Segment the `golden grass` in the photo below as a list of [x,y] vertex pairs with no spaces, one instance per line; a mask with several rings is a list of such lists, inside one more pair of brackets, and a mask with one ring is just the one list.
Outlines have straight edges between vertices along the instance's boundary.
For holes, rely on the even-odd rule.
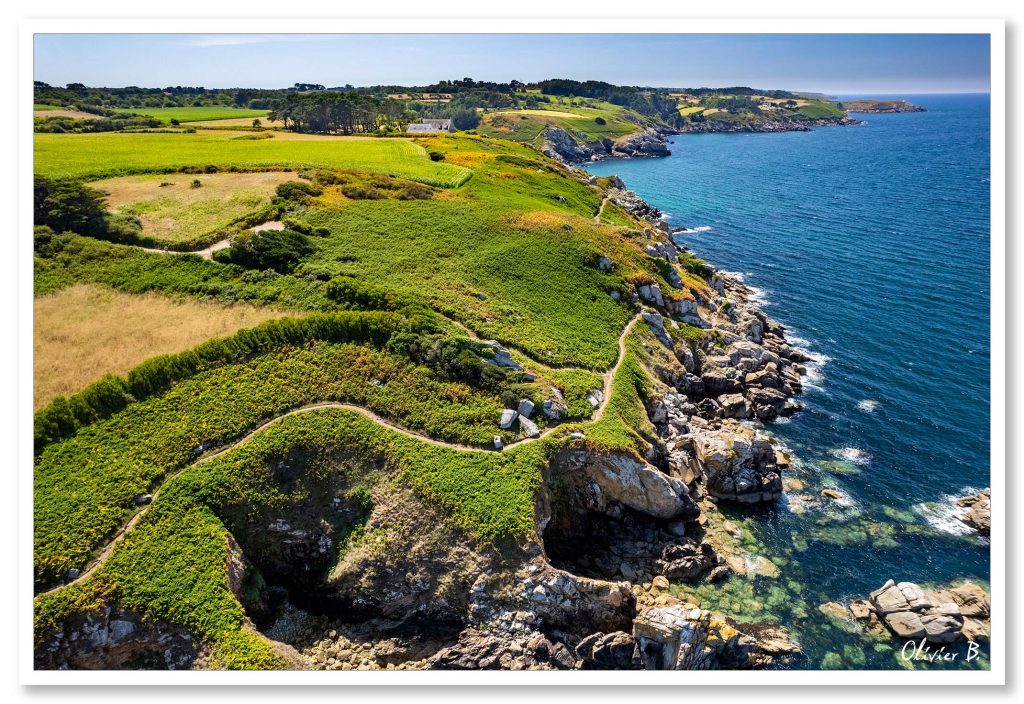
[[59,110],[34,110],[34,117],[40,117],[44,118],[51,117],[64,117],[76,119],[99,119],[103,116],[100,115],[74,110],[57,109]]
[[[283,182],[298,180],[297,174],[289,172],[257,172],[253,173],[183,174],[161,174],[121,177],[93,182],[89,185],[106,194],[104,203],[115,212],[127,212],[138,216],[144,233],[170,241],[189,239],[225,228],[234,220],[269,202],[277,186]],[[193,180],[199,180],[201,187],[192,187]]]
[[79,284],[34,300],[34,408],[39,409],[58,396],[73,394],[108,373],[123,374],[149,357],[186,350],[209,338],[229,335],[242,328],[253,326],[268,319],[289,315],[282,311],[243,305],[228,306],[197,301],[179,302],[157,294],[133,295],[94,285]]

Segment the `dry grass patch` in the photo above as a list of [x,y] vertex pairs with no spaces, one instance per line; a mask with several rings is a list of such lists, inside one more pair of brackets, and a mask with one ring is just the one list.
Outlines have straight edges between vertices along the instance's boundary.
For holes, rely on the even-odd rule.
[[34,110],[34,117],[48,118],[51,117],[63,117],[77,119],[88,119],[90,120],[99,119],[103,116],[76,110],[55,109],[53,110]]
[[[298,180],[297,174],[289,172],[257,172],[251,173],[183,174],[163,174],[121,177],[93,182],[88,184],[106,194],[105,201],[108,207],[115,212],[136,215],[141,222],[144,233],[169,242],[193,240],[228,228],[232,222],[268,203],[278,185],[284,182]],[[194,181],[199,181],[199,187],[194,187]]]
[[73,394],[108,373],[123,374],[150,357],[189,349],[210,338],[229,335],[242,328],[253,326],[265,320],[289,315],[282,311],[243,305],[228,306],[196,301],[178,302],[158,294],[132,295],[93,285],[79,284],[34,300],[34,409],[40,409],[56,397]]

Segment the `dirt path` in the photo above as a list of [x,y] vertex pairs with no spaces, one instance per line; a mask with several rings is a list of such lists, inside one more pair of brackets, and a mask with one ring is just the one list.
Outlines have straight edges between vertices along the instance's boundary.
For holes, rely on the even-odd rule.
[[[399,434],[432,445],[456,451],[480,453],[497,451],[489,449],[442,441],[416,432],[395,423],[362,406],[340,402],[322,402],[297,408],[263,422],[239,439],[167,475],[153,494],[151,502],[145,505],[131,517],[110,542],[105,545],[90,564],[75,579],[40,593],[44,594],[56,592],[89,577],[105,562],[116,546],[137,524],[157,499],[162,488],[179,473],[191,467],[208,462],[247,443],[260,433],[287,417],[327,409],[342,409],[358,413],[368,419]],[[614,365],[602,375],[603,385],[603,396],[589,423],[600,421],[611,398],[612,383],[625,357],[626,338],[641,317],[638,313],[627,323],[617,341],[618,356]],[[523,445],[540,440],[557,430],[559,426],[551,426],[537,436],[516,439],[505,444],[506,449],[515,445]]]
[[188,252],[163,249],[139,247],[144,251],[160,254],[197,254],[207,260],[213,260],[213,252],[230,247],[230,239],[225,239],[215,243],[204,249]]
[[600,219],[604,209],[607,203],[610,199],[610,196],[605,196],[602,200],[596,215],[594,217],[594,223],[600,223]]

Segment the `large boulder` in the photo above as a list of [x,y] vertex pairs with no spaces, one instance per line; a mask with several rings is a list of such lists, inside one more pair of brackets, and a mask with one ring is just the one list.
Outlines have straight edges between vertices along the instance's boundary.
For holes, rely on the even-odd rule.
[[965,618],[958,600],[968,605],[972,613],[979,615],[988,610],[981,605],[987,603],[987,598],[977,586],[969,583],[958,587],[960,591],[955,597],[951,591],[936,591],[924,589],[912,582],[896,582],[890,579],[879,589],[870,593],[868,604],[893,634],[900,638],[909,639],[923,638],[934,643],[949,643],[963,637]]
[[708,493],[717,498],[745,503],[768,502],[778,499],[782,493],[782,481],[774,448],[767,436],[734,420],[723,420],[719,429],[703,429],[693,435],[693,453],[700,472],[704,477]]
[[983,535],[989,535],[991,522],[991,489],[987,488],[976,495],[963,498],[957,501],[957,505],[967,509],[964,513],[960,514],[957,518]]

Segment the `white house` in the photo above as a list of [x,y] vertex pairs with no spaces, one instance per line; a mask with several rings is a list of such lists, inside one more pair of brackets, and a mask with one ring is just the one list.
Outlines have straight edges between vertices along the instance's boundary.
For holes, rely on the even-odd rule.
[[452,132],[456,131],[451,119],[425,119],[417,123],[409,124],[406,130],[409,133],[425,133]]

